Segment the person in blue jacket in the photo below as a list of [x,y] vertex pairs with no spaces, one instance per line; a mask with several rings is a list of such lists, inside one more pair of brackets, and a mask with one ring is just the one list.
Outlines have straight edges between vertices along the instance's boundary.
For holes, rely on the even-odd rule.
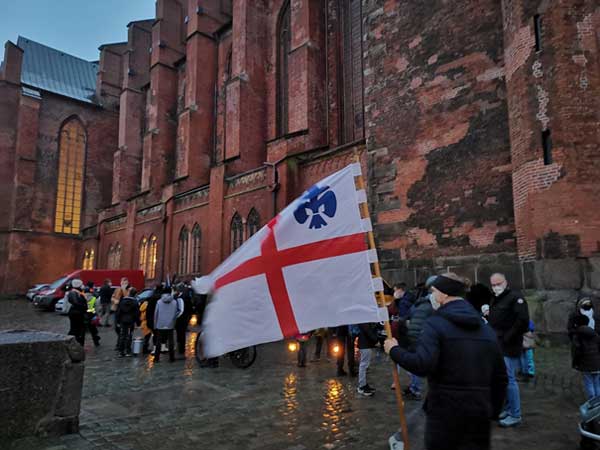
[[435,312],[425,321],[422,333],[414,351],[404,350],[394,338],[386,340],[385,349],[393,361],[410,372],[420,376],[427,376],[429,388],[424,406],[426,415],[425,446],[427,450],[449,450],[472,449],[485,450],[490,448],[491,421],[501,412],[506,395],[507,373],[495,333],[482,319],[476,310],[464,299],[465,285],[461,278],[451,272],[437,276],[432,285],[431,303]]

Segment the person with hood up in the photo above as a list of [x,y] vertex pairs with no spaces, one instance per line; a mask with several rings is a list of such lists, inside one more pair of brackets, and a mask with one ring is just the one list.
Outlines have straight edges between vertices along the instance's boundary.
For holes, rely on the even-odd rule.
[[88,306],[86,298],[83,291],[83,282],[79,279],[73,279],[71,282],[71,288],[68,293],[67,300],[71,304],[68,314],[70,325],[69,335],[73,335],[78,343],[82,346],[84,346],[85,338],[85,323]]
[[136,290],[132,287],[129,291],[129,295],[121,298],[115,314],[115,321],[119,328],[118,350],[121,357],[127,356],[131,356],[132,352],[131,348],[133,332],[136,324],[140,325],[140,314],[139,307],[136,297],[135,299]]
[[169,358],[171,363],[175,361],[174,330],[176,320],[183,312],[178,301],[174,299],[170,293],[163,293],[157,303],[154,315],[154,329],[158,334],[157,344],[154,355],[154,362],[159,362],[161,350],[161,344],[166,341],[168,342]]
[[464,299],[465,285],[457,274],[448,273],[437,276],[432,285],[431,303],[435,312],[425,321],[421,336],[414,351],[405,350],[398,345],[395,339],[386,339],[385,350],[395,362],[410,372],[420,376],[427,376],[429,387],[424,409],[426,414],[425,443],[426,450],[456,450],[469,448],[483,450],[490,449],[491,421],[501,411],[504,401],[507,383],[507,374],[495,333],[481,318],[477,311]]
[[584,387],[588,400],[600,395],[600,337],[597,332],[598,322],[594,316],[592,303],[590,298],[585,297],[579,300],[576,305],[576,311],[570,315],[568,322],[568,332],[571,343],[572,366],[575,370],[582,372]]

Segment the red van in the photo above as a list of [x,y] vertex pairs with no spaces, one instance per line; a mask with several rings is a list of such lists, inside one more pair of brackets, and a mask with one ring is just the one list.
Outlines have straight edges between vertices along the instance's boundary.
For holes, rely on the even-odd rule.
[[57,302],[65,296],[65,287],[74,279],[81,279],[84,285],[91,281],[96,286],[101,286],[106,279],[110,279],[113,286],[119,286],[121,278],[125,277],[128,278],[130,285],[141,291],[145,285],[145,281],[143,271],[139,270],[77,270],[62,277],[50,284],[50,286],[36,294],[33,300],[34,306],[53,311]]

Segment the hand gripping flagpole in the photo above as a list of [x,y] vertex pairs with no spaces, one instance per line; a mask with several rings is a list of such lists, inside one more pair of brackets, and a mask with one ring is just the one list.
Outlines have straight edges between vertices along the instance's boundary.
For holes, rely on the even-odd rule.
[[[408,435],[408,430],[404,408],[404,403],[402,395],[398,371],[395,363],[393,363],[393,378],[402,435],[405,450],[410,450]],[[360,203],[362,218],[370,218],[370,213],[367,201]],[[369,249],[376,251],[373,230],[367,232],[368,240]],[[377,302],[379,307],[385,307],[385,300],[383,291],[376,291]],[[365,184],[362,173],[355,178],[356,183],[359,190],[365,190]],[[373,263],[375,278],[381,278],[381,273],[378,258]],[[388,338],[392,338],[391,326],[388,318],[384,322],[385,331]],[[360,158],[358,152],[354,151],[355,162],[360,165]]]

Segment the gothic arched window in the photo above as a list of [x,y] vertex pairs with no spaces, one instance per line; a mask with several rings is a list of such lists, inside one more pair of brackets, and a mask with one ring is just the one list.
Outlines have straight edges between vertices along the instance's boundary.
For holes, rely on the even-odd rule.
[[248,238],[257,232],[260,228],[261,227],[260,222],[260,217],[257,211],[253,208],[252,209],[249,214],[247,220],[247,229],[248,233],[247,234]]
[[55,217],[55,233],[79,234],[80,228],[82,198],[86,140],[86,133],[81,123],[73,117],[62,126],[59,136],[59,159]]
[[201,269],[200,262],[201,264],[201,230],[199,225],[196,223],[192,230],[192,253],[191,257],[192,269],[192,273],[200,273]]
[[341,8],[339,12],[342,39],[340,51],[340,57],[342,69],[339,79],[341,96],[340,100],[341,138],[341,143],[347,143],[364,138],[363,83],[363,76],[362,61],[363,57],[362,46],[362,11],[361,0],[342,0],[339,4]]
[[147,252],[148,240],[144,237],[143,237],[139,245],[139,269],[143,271],[147,277]]
[[122,249],[121,244],[117,243],[114,248],[113,264],[113,268],[115,269],[119,269],[121,265],[121,257]]
[[82,268],[83,270],[87,270],[88,268],[89,255],[89,251],[87,250],[85,250],[82,263]]
[[95,253],[93,249],[89,250],[85,250],[83,260],[82,269],[85,270],[93,270],[94,266]]
[[179,237],[179,261],[178,270],[179,274],[184,274],[188,273],[188,267],[189,235],[188,228],[184,226],[181,231]]
[[276,118],[277,136],[279,137],[288,133],[288,115],[289,93],[289,73],[288,66],[289,54],[291,47],[291,16],[290,1],[287,0],[281,8],[279,18],[277,32],[277,71],[276,75],[277,79],[276,88]]
[[148,242],[148,248],[147,255],[148,259],[147,264],[147,279],[154,279],[156,276],[157,252],[157,236],[151,236]]
[[239,214],[236,212],[232,219],[231,224],[231,252],[235,251],[238,248],[242,245],[243,241],[243,223],[241,218]]

